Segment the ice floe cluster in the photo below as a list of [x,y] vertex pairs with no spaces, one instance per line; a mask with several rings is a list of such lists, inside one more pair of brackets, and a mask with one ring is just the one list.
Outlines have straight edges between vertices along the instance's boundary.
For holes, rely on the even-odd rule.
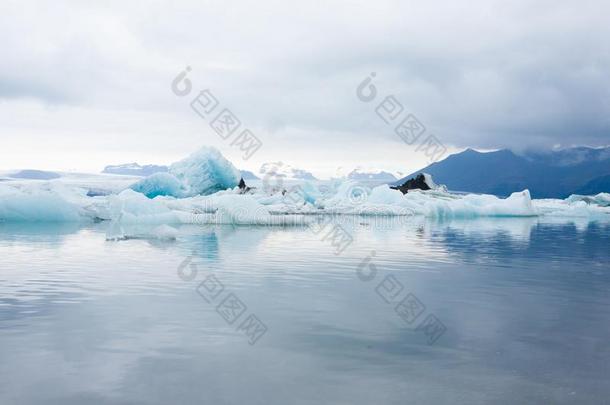
[[[554,199],[532,200],[527,190],[514,193],[506,198],[487,195],[450,193],[427,176],[426,183],[432,186],[430,190],[411,190],[405,194],[384,184],[370,187],[353,180],[317,181],[302,180],[288,185],[280,179],[266,178],[256,187],[239,187],[239,171],[214,148],[204,148],[185,159],[172,165],[167,173],[158,173],[116,190],[115,177],[105,177],[106,185],[98,177],[89,188],[84,180],[74,184],[61,178],[50,180],[0,181],[0,221],[45,221],[50,222],[111,220],[119,238],[122,224],[158,226],[184,223],[197,224],[227,224],[272,226],[305,224],[315,216],[337,215],[384,216],[423,216],[431,218],[522,217],[546,216],[553,217],[580,217],[610,220],[610,194],[604,193],[593,196],[572,196],[564,200]],[[163,227],[159,228],[160,238],[170,238],[172,233]],[[95,189],[116,191],[91,193]]]

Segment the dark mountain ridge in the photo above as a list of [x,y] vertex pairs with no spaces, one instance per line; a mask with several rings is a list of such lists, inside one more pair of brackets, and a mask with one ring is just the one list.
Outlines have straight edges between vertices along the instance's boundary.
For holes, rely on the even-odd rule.
[[470,149],[450,156],[442,161],[434,163],[403,178],[392,184],[399,185],[421,173],[430,173],[437,183],[446,185],[450,190],[506,196],[513,192],[529,189],[533,198],[564,198],[572,194],[596,194],[600,192],[610,192],[610,148],[596,148],[579,147],[555,151],[541,152],[529,152],[517,154],[509,150],[501,150],[483,153]]

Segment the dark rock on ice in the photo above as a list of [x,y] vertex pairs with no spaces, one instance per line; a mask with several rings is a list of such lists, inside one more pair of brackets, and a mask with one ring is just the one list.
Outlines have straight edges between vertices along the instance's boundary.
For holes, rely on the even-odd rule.
[[410,190],[416,189],[425,190],[429,190],[432,188],[426,183],[426,179],[424,174],[420,174],[415,177],[408,180],[404,183],[402,185],[390,187],[393,189],[398,190],[405,194]]

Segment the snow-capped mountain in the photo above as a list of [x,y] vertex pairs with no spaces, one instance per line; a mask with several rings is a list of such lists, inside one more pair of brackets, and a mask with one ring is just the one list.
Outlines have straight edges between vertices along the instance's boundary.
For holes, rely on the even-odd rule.
[[394,182],[398,179],[393,174],[385,171],[367,171],[361,168],[357,168],[348,174],[347,178],[351,180],[359,181],[382,182],[386,183],[390,182]]
[[259,171],[261,176],[265,176],[272,173],[279,177],[286,179],[295,180],[318,180],[310,172],[300,169],[294,168],[291,166],[282,162],[269,162],[262,165]]
[[110,165],[105,167],[102,173],[109,174],[121,175],[142,176],[148,176],[160,172],[168,172],[168,166],[152,165],[146,165],[142,166],[136,163],[127,163],[129,164]]

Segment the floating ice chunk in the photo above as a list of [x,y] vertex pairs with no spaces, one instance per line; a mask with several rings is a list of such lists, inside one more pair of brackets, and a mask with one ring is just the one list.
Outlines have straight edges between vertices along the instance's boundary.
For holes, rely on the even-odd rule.
[[390,189],[388,185],[383,185],[376,187],[372,190],[367,186],[360,183],[348,180],[339,184],[334,195],[326,200],[316,200],[316,205],[321,209],[323,213],[334,214],[376,216],[396,216],[413,215],[413,212],[400,191]]
[[131,186],[130,188],[135,191],[143,194],[149,198],[154,198],[158,196],[168,196],[181,197],[186,194],[184,187],[180,180],[170,173],[160,172],[151,175],[139,181]]
[[212,194],[219,191],[236,187],[240,179],[240,173],[216,148],[204,147],[188,157],[171,165],[168,173],[156,173],[141,180],[134,184],[130,188],[145,195],[150,198],[154,198],[158,196],[169,196],[180,198]]
[[217,198],[216,201],[218,208],[216,216],[217,223],[226,224],[253,224],[264,223],[269,222],[270,214],[266,207],[260,204],[250,196],[225,195]]
[[573,203],[581,201],[585,202],[587,204],[596,205],[602,207],[610,207],[610,193],[600,193],[594,196],[572,195],[568,197],[565,201],[568,203]]
[[382,186],[375,187],[368,198],[367,203],[376,204],[393,204],[398,205],[403,204],[405,200],[403,194],[398,190],[391,189],[388,185],[380,185]]
[[581,218],[610,219],[610,194],[606,193],[601,193],[594,196],[589,196],[573,195],[564,200],[552,199],[548,199],[534,200],[533,203],[543,215],[552,217]]
[[288,196],[284,195],[279,191],[271,195],[262,194],[258,194],[253,196],[260,204],[267,206],[277,205],[281,205],[286,206],[285,201],[291,202],[296,200],[296,199],[300,198],[298,190],[288,190]]
[[67,191],[62,192],[46,186],[34,185],[28,188],[19,188],[0,184],[0,221],[11,222],[76,222],[86,220],[87,218],[84,212],[77,204],[73,203],[67,195]]
[[407,200],[416,199],[425,196],[424,201],[420,202],[421,210],[427,217],[444,218],[464,218],[487,217],[521,217],[536,216],[539,214],[532,204],[530,193],[527,189],[523,191],[511,194],[508,198],[503,199],[490,195],[479,195],[471,194],[458,198],[447,199],[437,198],[430,198],[429,192],[411,192],[406,195]]
[[190,211],[185,203],[180,207],[180,211],[176,213],[182,223],[203,224],[256,225],[271,226],[284,226],[303,225],[307,223],[302,216],[296,215],[275,215],[271,213],[269,208],[259,203],[254,197],[249,195],[227,194],[221,195],[214,195],[207,197],[201,197],[190,199]]
[[169,171],[174,176],[183,183],[185,190],[184,196],[207,195],[223,190],[236,187],[240,179],[240,172],[226,159],[222,155],[217,149],[209,147],[204,147],[185,159],[171,165]]
[[297,207],[307,204],[315,204],[321,197],[321,193],[314,185],[306,181],[299,184],[295,184],[287,187],[280,192],[277,192],[273,195],[265,199],[264,200],[266,204],[272,203],[290,205]]
[[329,208],[336,212],[343,210],[352,210],[356,206],[365,202],[368,198],[370,192],[369,188],[355,181],[347,180],[338,185],[336,193],[321,204],[325,208]]
[[180,223],[179,217],[175,211],[171,210],[159,200],[155,199],[149,199],[145,196],[128,188],[119,194],[108,197],[110,208],[110,216],[115,223],[142,224],[159,224]]
[[413,215],[414,211],[409,206],[405,200],[404,196],[400,191],[392,189],[387,185],[382,185],[372,189],[370,193],[362,203],[357,203],[354,207],[353,212],[354,214],[370,216],[398,216]]
[[305,181],[300,185],[300,189],[304,202],[308,203],[313,204],[322,197],[320,190],[313,185],[310,181]]

